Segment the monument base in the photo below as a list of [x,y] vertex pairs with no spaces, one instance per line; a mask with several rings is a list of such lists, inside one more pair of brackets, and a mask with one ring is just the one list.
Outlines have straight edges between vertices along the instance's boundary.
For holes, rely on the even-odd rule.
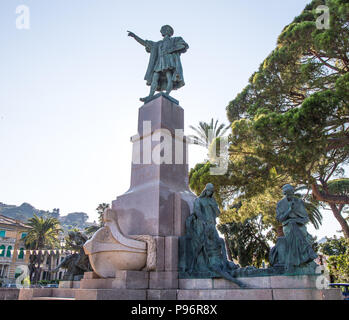
[[[239,278],[250,285],[249,289],[240,289],[233,283],[222,278],[212,279],[179,279],[177,288],[170,289],[150,288],[151,284],[146,276],[147,272],[141,272],[137,275],[124,273],[124,278],[120,277],[113,279],[83,279],[80,289],[20,289],[19,300],[114,300],[344,300],[340,289],[317,289],[314,287],[316,279],[311,276],[282,276],[250,278]],[[136,276],[133,280],[132,276]]]
[[68,281],[60,281],[59,284],[59,288],[80,288],[80,281],[74,281],[76,280],[70,281],[66,280]]
[[235,284],[222,278],[192,279],[178,279],[173,272],[120,271],[119,271],[114,278],[105,279],[99,278],[92,272],[86,273],[84,278],[80,283],[80,289],[21,289],[19,300],[57,300],[64,299],[87,300],[344,300],[340,289],[316,289],[318,276],[303,275],[299,276],[280,276],[239,278],[239,280],[248,285],[248,289],[241,289]]

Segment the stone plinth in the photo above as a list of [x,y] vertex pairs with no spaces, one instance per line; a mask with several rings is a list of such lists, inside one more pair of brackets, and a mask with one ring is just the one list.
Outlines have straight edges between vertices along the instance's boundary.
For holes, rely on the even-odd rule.
[[[238,280],[247,285],[249,289],[316,289],[316,283],[318,276],[301,275],[303,276],[276,276],[254,277],[239,277]],[[240,289],[237,284],[234,283],[223,278],[211,278],[209,279],[179,279],[179,289]]]
[[96,278],[85,278],[81,280],[80,288],[83,289],[145,289],[149,288],[149,272],[141,271],[115,271],[115,278],[98,279]]
[[80,281],[60,281],[59,284],[59,288],[80,288]]
[[112,204],[112,208],[117,211],[120,228],[125,235],[148,235],[164,237],[171,236],[180,236],[184,234],[185,223],[186,217],[190,214],[195,196],[188,188],[187,143],[183,135],[184,125],[184,110],[178,105],[163,96],[159,97],[142,106],[139,110],[138,127],[138,134],[132,138],[133,146],[133,158],[130,189],[124,194],[118,197]]
[[282,276],[239,278],[243,283],[248,284],[249,289],[241,289],[235,284],[222,278],[210,279],[177,279],[175,272],[118,271],[115,278],[104,279],[98,278],[92,273],[85,273],[85,277],[80,281],[80,289],[53,289],[49,288],[37,289],[20,289],[19,300],[51,300],[64,299],[87,300],[344,300],[340,289],[316,289],[316,276]]
[[[118,223],[123,234],[127,236],[142,235],[152,235],[156,242],[156,271],[163,272],[157,276],[151,276],[151,283],[165,281],[164,272],[173,272],[177,278],[178,262],[178,238],[185,234],[185,222],[193,207],[195,196],[188,188],[187,142],[183,133],[184,127],[184,110],[178,104],[162,95],[142,106],[139,110],[137,135],[131,138],[133,149],[130,189],[125,193],[112,202],[112,209],[117,213]],[[173,288],[173,282],[169,288]]]
[[[114,288],[97,289],[94,288],[90,289],[20,289],[18,300],[203,300],[201,301],[210,300],[344,300],[340,289],[327,289],[319,290],[310,288],[300,289],[202,289],[136,289]],[[7,299],[12,300],[18,298],[13,296],[8,296]]]
[[19,296],[20,290],[16,288],[0,288],[0,300],[17,300]]

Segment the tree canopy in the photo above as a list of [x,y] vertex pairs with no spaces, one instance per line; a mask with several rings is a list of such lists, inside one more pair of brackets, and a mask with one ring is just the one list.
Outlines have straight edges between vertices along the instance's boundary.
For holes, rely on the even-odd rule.
[[[341,226],[345,236],[349,238],[349,227],[343,215],[345,205],[349,204],[349,199],[347,186],[349,180],[344,177],[344,168],[349,162],[349,2],[344,0],[313,0],[291,24],[285,27],[278,38],[277,46],[250,78],[248,84],[227,107],[227,114],[232,126],[232,133],[230,137],[230,175],[235,186],[239,186],[240,194],[249,201],[266,193],[272,194],[273,189],[283,183],[306,186],[314,201],[329,206]],[[319,5],[327,5],[330,11],[330,29],[317,29],[316,22],[320,15],[316,10]],[[336,183],[338,188],[332,188]]]

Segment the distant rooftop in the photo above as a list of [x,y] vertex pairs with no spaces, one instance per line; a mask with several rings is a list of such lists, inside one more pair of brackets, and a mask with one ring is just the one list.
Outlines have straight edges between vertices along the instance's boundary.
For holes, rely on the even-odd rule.
[[28,225],[27,225],[19,220],[14,219],[1,215],[0,216],[0,224],[3,224],[11,226],[16,226],[24,228],[32,228]]

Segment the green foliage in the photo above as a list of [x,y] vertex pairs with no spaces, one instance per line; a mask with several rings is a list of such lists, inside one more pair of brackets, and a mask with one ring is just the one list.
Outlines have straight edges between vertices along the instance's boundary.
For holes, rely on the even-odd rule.
[[334,279],[334,281],[338,283],[343,282],[349,282],[349,240],[344,238],[338,238],[340,239],[335,238],[329,239],[324,243],[320,245],[322,253],[328,256],[327,259],[328,267],[330,274]]
[[[349,141],[347,135],[345,125],[348,121],[349,63],[348,53],[349,49],[349,31],[347,27],[349,11],[348,2],[329,0],[327,1],[312,1],[301,14],[289,25],[285,27],[278,40],[278,46],[261,65],[258,71],[250,78],[249,85],[227,106],[228,118],[232,122],[233,136],[232,144],[242,144],[246,135],[255,138],[262,146],[253,150],[255,154],[277,168],[279,172],[288,172],[295,181],[309,182],[309,174],[313,173],[321,157],[328,157],[328,149],[335,140]],[[330,6],[331,22],[331,28],[327,30],[317,30],[315,23],[318,16],[315,9],[320,3]],[[343,152],[348,156],[349,148],[345,146]]]
[[[230,163],[227,174],[222,176],[212,176],[209,171],[212,166],[209,162],[202,164],[198,164],[191,170],[189,175],[190,187],[198,196],[208,182],[213,183],[215,187],[215,197],[221,208],[225,208],[222,213],[219,219],[221,224],[236,223],[243,223],[249,219],[254,219],[261,215],[261,221],[267,229],[271,227],[275,238],[278,229],[281,225],[276,219],[276,204],[282,197],[281,187],[292,180],[284,176],[278,176],[273,168],[268,170],[260,166],[259,175],[252,171],[256,169],[254,158],[250,158],[250,162],[245,163],[245,167],[242,163],[239,170],[235,170],[236,163]],[[303,198],[311,222],[317,230],[322,222],[322,216],[319,210],[319,203],[301,194],[297,194],[297,196]]]
[[330,256],[328,259],[328,267],[330,271],[330,274],[334,277],[334,281],[338,283],[349,283],[349,251],[346,252],[348,253],[336,256]]
[[345,254],[345,253],[349,247],[349,240],[344,238],[339,238],[333,237],[335,238],[330,238],[325,242],[321,244],[320,245],[320,249],[321,253],[328,256],[332,256]]
[[34,217],[29,219],[27,223],[31,228],[24,239],[26,244],[27,248],[38,250],[39,249],[50,248],[54,248],[58,246],[59,239],[59,235],[62,231],[60,224],[58,220],[54,218],[49,218],[39,217],[34,214]]
[[[215,185],[217,193],[216,197],[221,207],[229,207],[233,204],[242,203],[239,211],[227,209],[221,218],[222,223],[241,222],[262,214],[264,223],[276,230],[280,227],[275,220],[275,208],[277,201],[281,199],[281,186],[287,183],[304,188],[303,198],[312,223],[317,229],[322,218],[319,209],[325,206],[329,206],[342,227],[345,237],[349,237],[349,227],[345,217],[349,205],[348,179],[343,177],[345,166],[349,164],[349,27],[349,2],[344,0],[314,0],[288,25],[283,29],[278,39],[276,47],[261,64],[257,72],[252,74],[247,85],[227,107],[227,115],[230,122],[232,131],[229,137],[229,157],[228,172],[223,176],[213,176],[209,174],[210,164],[200,164],[190,171],[190,186],[198,195],[206,183],[211,182]],[[320,15],[316,10],[319,5],[327,5],[330,10],[330,29],[320,29],[316,28],[316,21]]]
[[103,214],[105,210],[109,208],[111,206],[107,203],[101,203],[101,205],[100,203],[96,209],[97,212],[99,216],[98,218],[99,224],[100,226],[104,226],[103,218]]
[[[342,0],[313,0],[295,20],[284,28],[278,39],[277,46],[273,51],[261,64],[258,70],[250,78],[248,84],[227,107],[227,113],[232,129],[229,144],[229,177],[233,185],[239,188],[238,199],[247,206],[240,209],[240,214],[246,218],[252,216],[254,211],[258,214],[261,209],[269,211],[260,201],[272,200],[281,184],[288,183],[298,186],[306,186],[309,194],[315,190],[312,195],[314,201],[309,200],[307,209],[315,213],[312,223],[316,225],[319,205],[330,205],[346,236],[349,237],[349,227],[341,217],[344,204],[349,204],[348,192],[343,192],[349,180],[343,178],[336,184],[334,178],[343,177],[343,167],[349,163],[349,136],[348,132],[349,112],[349,2]],[[330,29],[316,29],[316,21],[319,16],[315,9],[320,5],[327,5],[330,10]]]
[[218,225],[218,230],[224,235],[228,250],[232,258],[238,260],[239,264],[243,267],[252,265],[258,268],[262,266],[263,261],[268,261],[270,248],[268,244],[268,241],[272,236],[270,232],[265,235],[265,225],[261,222],[260,216],[252,219],[248,219],[243,222],[234,222]]
[[349,195],[349,179],[345,178],[341,178],[343,179],[337,179],[331,180],[328,184],[328,188],[330,192],[334,194],[345,195]]
[[214,176],[210,174],[210,169],[214,166],[209,162],[204,163],[200,163],[195,165],[195,167],[190,170],[189,175],[189,187],[198,197],[204,189],[207,183],[213,183],[215,187],[215,193],[214,195],[216,200],[220,207],[224,206],[223,205],[223,199],[227,197],[225,197],[227,191],[230,187],[230,182],[229,177],[225,175],[223,176]]
[[190,128],[196,133],[193,135],[187,136],[191,139],[197,144],[206,148],[209,148],[210,144],[212,143],[213,139],[221,137],[226,133],[230,126],[226,126],[223,124],[218,125],[218,120],[214,121],[213,117],[210,123],[205,123],[207,122],[200,121],[198,127],[190,126]]
[[97,225],[93,225],[86,227],[84,231],[86,235],[91,236],[99,229],[104,226],[103,217],[104,210],[110,207],[110,205],[106,203],[100,203],[96,209],[96,210],[98,214],[98,218],[99,224]]
[[[32,249],[36,250],[41,249],[51,249],[59,247],[59,236],[62,231],[59,221],[55,218],[49,217],[39,217],[34,213],[34,217],[29,219],[27,223],[31,228],[24,239],[27,249]],[[40,251],[39,255],[31,255],[29,261],[30,278],[35,284],[39,279],[41,270],[40,266],[43,261],[43,256]]]

